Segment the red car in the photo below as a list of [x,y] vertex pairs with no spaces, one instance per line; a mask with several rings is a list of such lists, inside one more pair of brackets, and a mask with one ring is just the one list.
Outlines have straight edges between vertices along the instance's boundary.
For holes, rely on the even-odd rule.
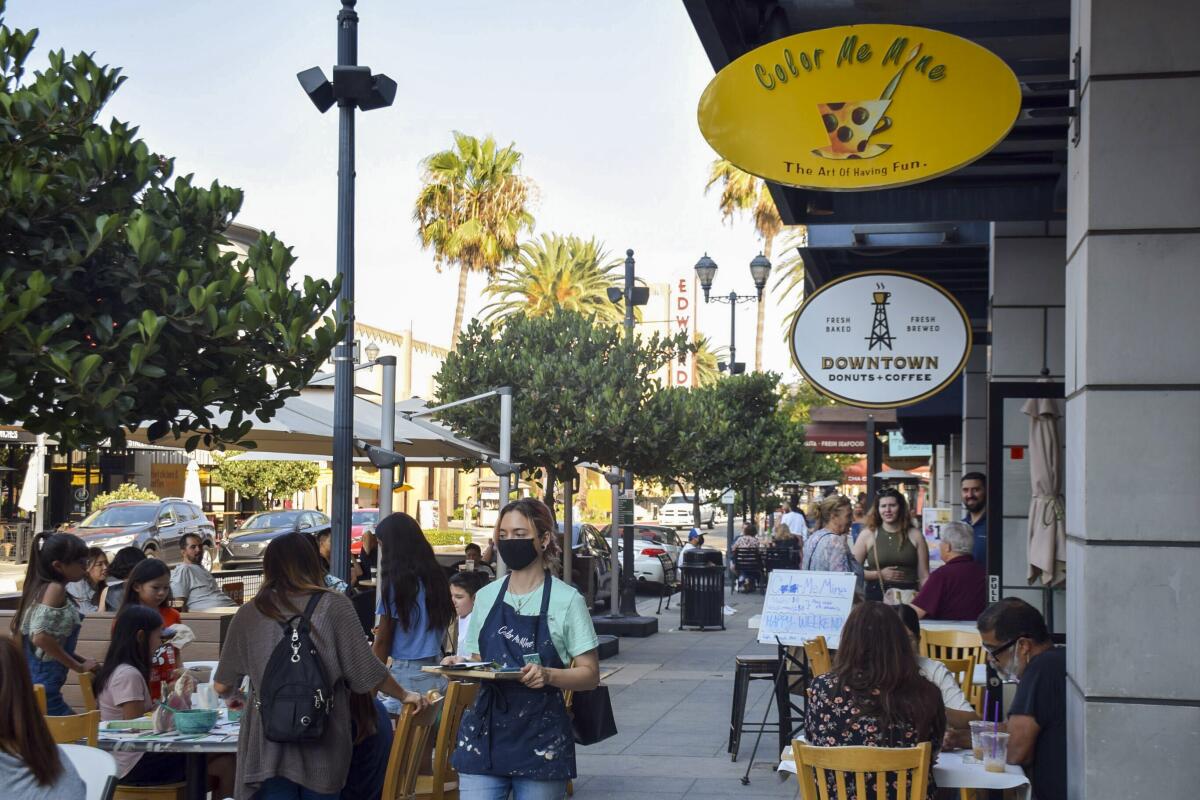
[[352,554],[358,554],[361,550],[362,535],[365,528],[374,528],[379,519],[379,508],[372,509],[357,509],[352,512],[351,527],[351,542],[350,549]]

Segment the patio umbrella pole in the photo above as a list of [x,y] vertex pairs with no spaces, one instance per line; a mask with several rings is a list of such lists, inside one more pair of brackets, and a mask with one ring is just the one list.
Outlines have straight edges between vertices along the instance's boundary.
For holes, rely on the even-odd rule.
[[[395,356],[381,356],[375,361],[382,367],[382,399],[381,436],[380,446],[386,450],[395,450],[395,393],[397,360]],[[379,469],[379,478],[378,519],[381,521],[393,512],[393,488],[395,480],[393,466]],[[379,537],[375,537],[376,557],[376,576],[377,598],[383,596],[385,562],[382,553],[382,543]]]

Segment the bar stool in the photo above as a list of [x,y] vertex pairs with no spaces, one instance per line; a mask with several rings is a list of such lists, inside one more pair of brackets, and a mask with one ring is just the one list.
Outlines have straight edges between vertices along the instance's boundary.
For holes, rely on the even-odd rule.
[[[775,655],[742,655],[735,658],[734,690],[728,748],[732,760],[736,763],[742,731],[758,732],[761,728],[763,732],[779,731],[778,723],[769,723],[745,722],[744,718],[750,680],[763,680],[774,681],[779,668],[779,658]],[[768,702],[775,702],[775,697],[773,692]]]

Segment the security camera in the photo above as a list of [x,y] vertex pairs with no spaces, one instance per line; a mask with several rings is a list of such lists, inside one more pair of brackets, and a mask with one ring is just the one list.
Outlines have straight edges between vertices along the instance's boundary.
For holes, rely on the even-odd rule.
[[490,459],[488,463],[490,468],[496,475],[501,477],[519,474],[524,465],[519,462],[507,462],[496,459]]
[[405,456],[392,450],[386,449],[372,445],[360,439],[355,441],[356,448],[365,453],[371,464],[377,468],[383,469],[399,467],[403,471],[405,464]]

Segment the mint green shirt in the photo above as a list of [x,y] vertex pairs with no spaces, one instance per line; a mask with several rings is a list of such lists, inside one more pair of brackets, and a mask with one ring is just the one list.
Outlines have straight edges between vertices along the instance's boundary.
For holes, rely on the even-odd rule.
[[[564,665],[569,665],[572,659],[597,648],[598,641],[585,600],[577,590],[557,578],[552,578],[551,592],[548,610],[548,626],[553,644]],[[497,599],[503,580],[494,580],[476,594],[464,652],[478,654],[480,631]],[[532,593],[516,596],[509,590],[504,599],[509,606],[525,616],[536,616],[541,608],[543,587],[539,585]]]

